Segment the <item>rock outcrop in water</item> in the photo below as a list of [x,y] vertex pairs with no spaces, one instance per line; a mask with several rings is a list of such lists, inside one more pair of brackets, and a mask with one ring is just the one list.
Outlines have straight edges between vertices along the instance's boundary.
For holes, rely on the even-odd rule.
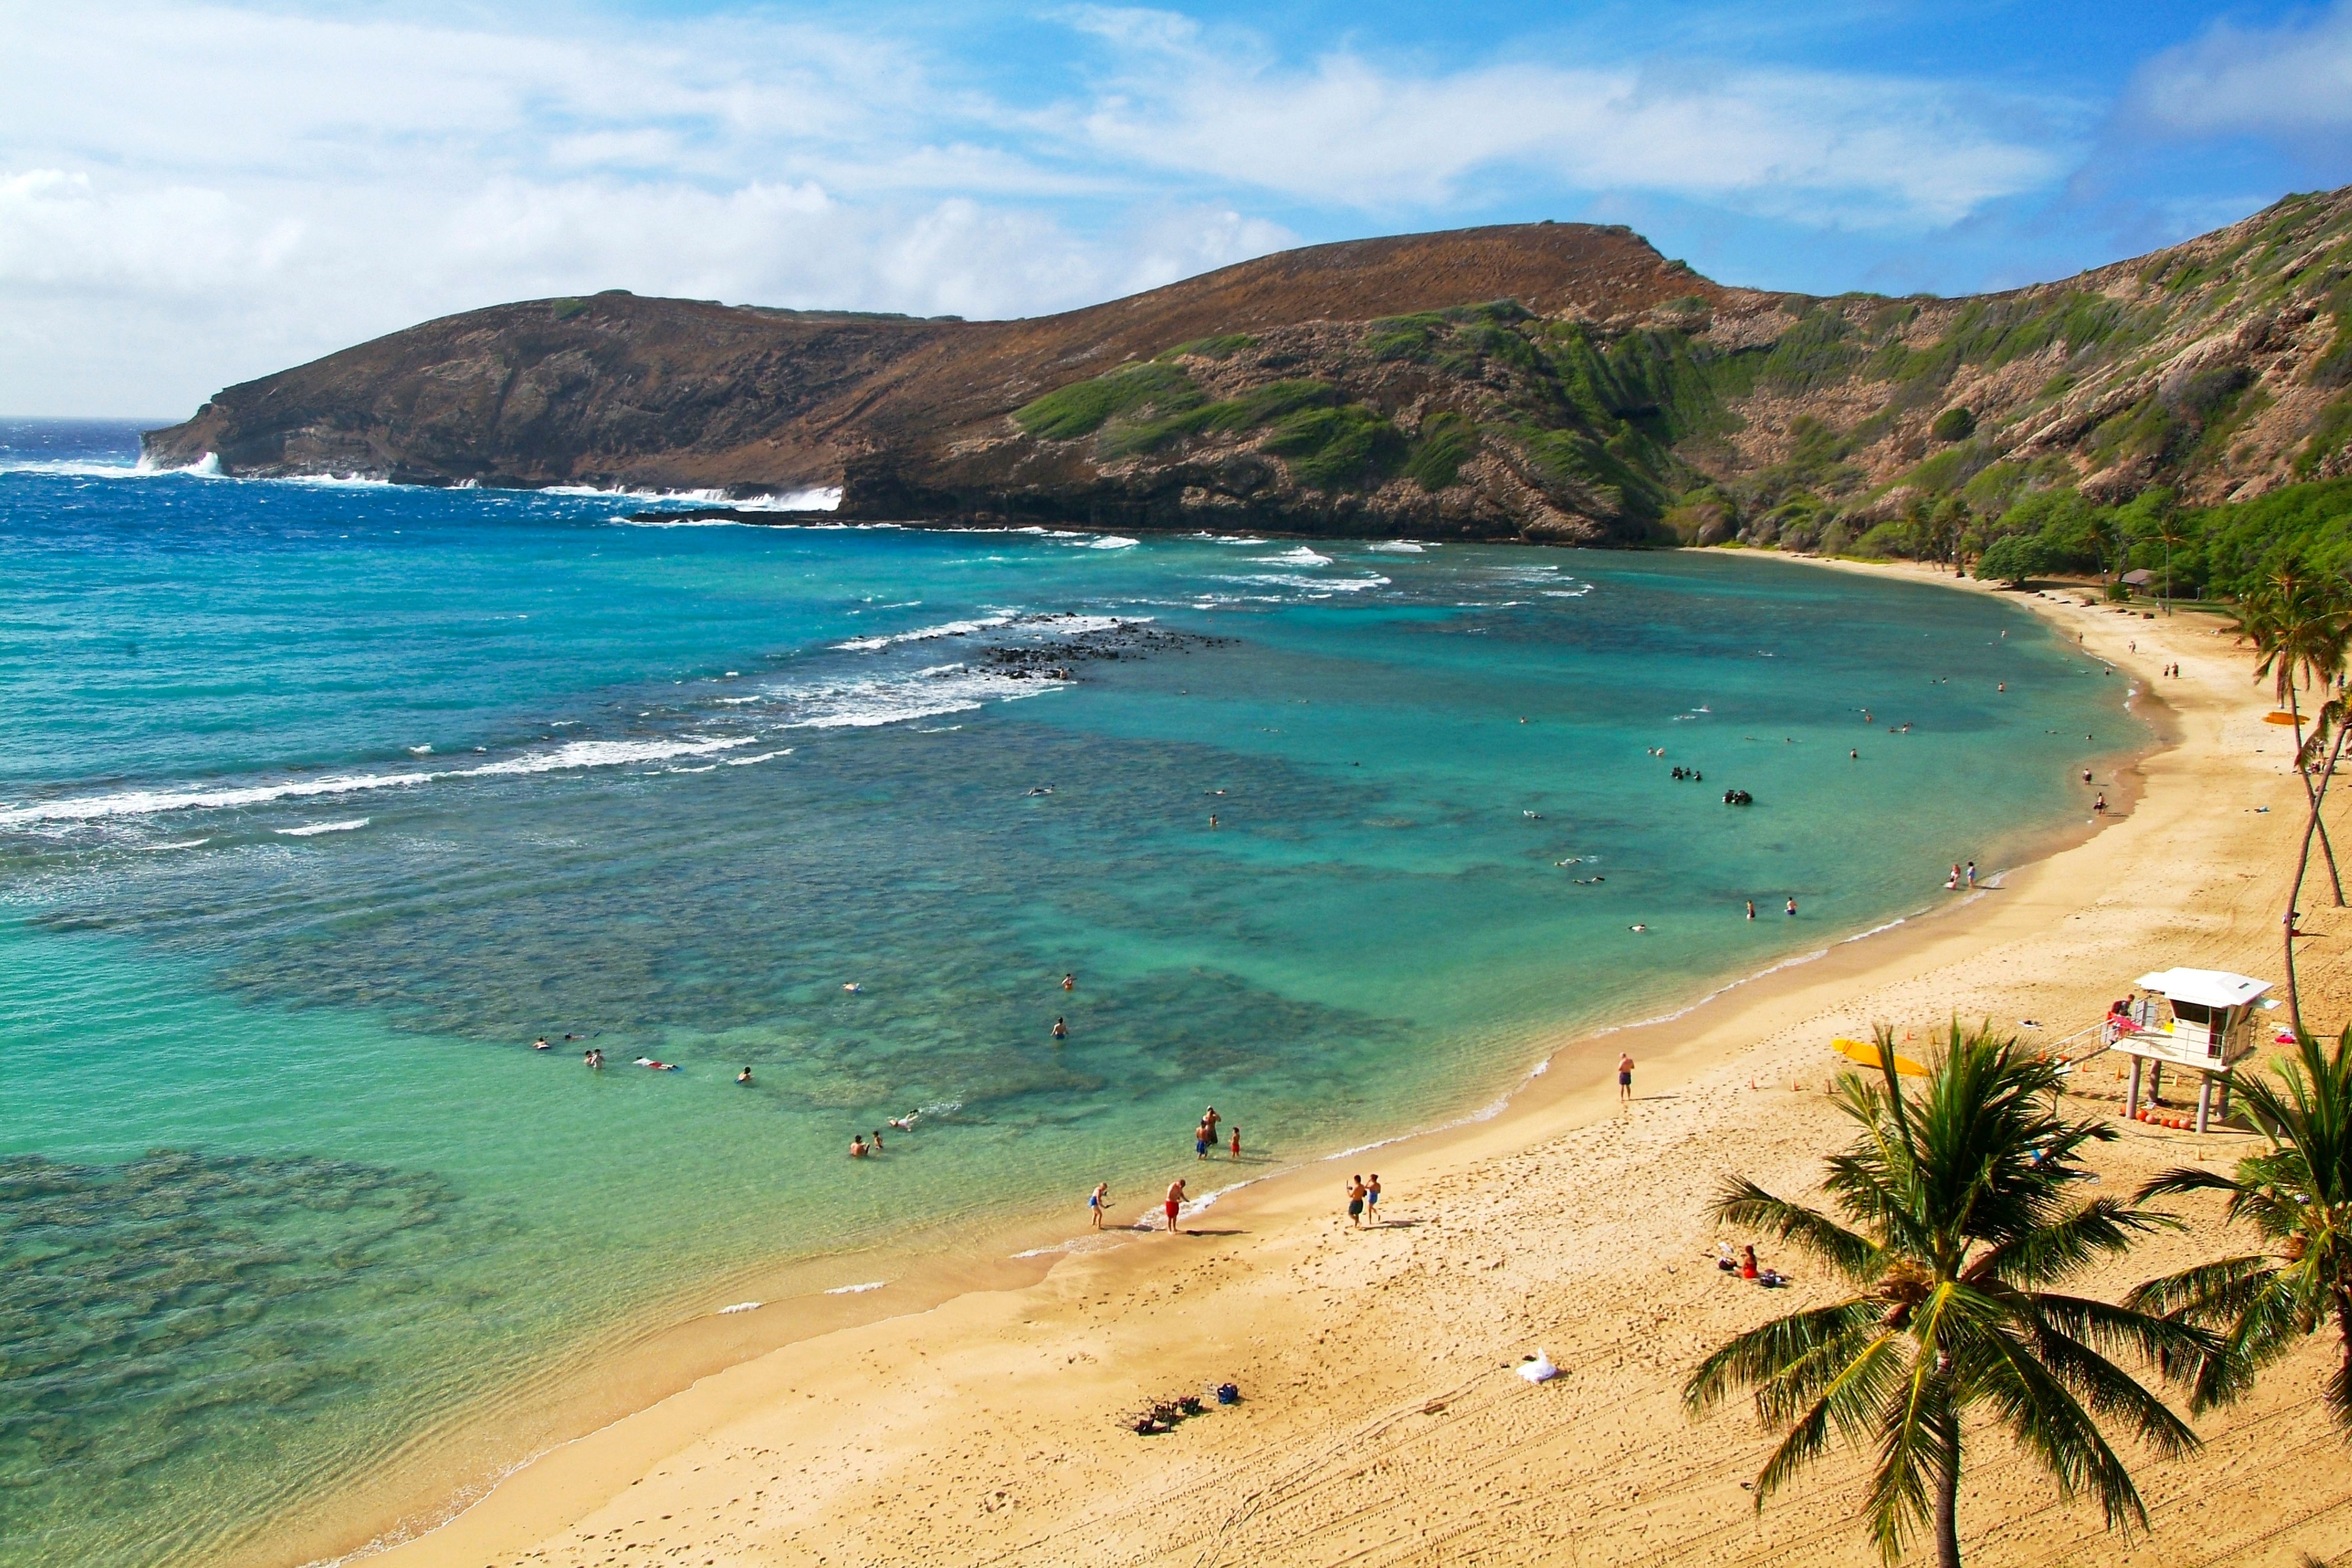
[[709,490],[742,499],[838,486],[847,518],[1380,533],[1612,543],[1721,538],[1801,496],[1863,526],[2001,463],[2108,499],[2161,482],[2209,502],[2352,469],[2352,190],[2287,199],[2229,229],[2058,283],[1958,299],[1765,293],[1712,283],[1622,228],[1542,223],[1320,246],[1245,263],[1131,298],[1052,317],[998,323],[793,311],[611,294],[505,305],[431,322],[219,393],[187,423],[146,436],[146,456],[167,466],[213,457],[231,475],[362,474],[421,484]]

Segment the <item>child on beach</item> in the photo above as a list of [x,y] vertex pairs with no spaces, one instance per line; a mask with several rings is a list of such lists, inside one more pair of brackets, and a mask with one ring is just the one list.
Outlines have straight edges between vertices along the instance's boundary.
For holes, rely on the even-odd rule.
[[1237,1162],[1241,1156],[1241,1135],[1237,1124],[1231,1129],[1229,1148],[1231,1159]]

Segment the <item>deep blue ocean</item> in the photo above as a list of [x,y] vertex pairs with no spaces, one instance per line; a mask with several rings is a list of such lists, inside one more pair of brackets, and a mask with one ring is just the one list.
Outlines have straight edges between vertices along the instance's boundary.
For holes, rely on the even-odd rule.
[[[644,498],[138,475],[131,425],[0,425],[0,1562],[29,1568],[267,1557],[270,1531],[550,1366],[593,1367],[754,1264],[875,1248],[912,1226],[1036,1213],[1109,1180],[1125,1220],[1191,1155],[1190,1127],[1208,1102],[1242,1124],[1256,1173],[1491,1103],[1563,1031],[1668,1010],[1730,979],[1936,904],[1951,862],[1994,869],[2084,809],[2079,768],[2146,741],[2123,684],[1999,601],[1736,552],[1614,554],[1531,548],[629,521]],[[848,1136],[914,1111],[880,1160],[845,1159]]]

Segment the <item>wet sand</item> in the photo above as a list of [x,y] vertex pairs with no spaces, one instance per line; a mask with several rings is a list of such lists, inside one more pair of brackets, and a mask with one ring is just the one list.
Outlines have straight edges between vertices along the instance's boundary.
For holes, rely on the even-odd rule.
[[[2277,977],[2277,925],[2298,793],[2246,655],[2204,615],[2152,620],[2028,601],[2163,700],[2173,743],[2102,786],[2113,810],[2050,853],[1929,915],[1734,988],[1674,1019],[1563,1042],[1496,1115],[1270,1176],[1186,1218],[1182,1234],[1085,1239],[1082,1204],[1057,1231],[1078,1246],[1016,1262],[973,1256],[898,1286],[929,1310],[837,1297],[842,1313],[890,1312],[771,1349],[639,1409],[626,1389],[677,1385],[766,1311],[667,1335],[605,1399],[634,1412],[537,1458],[456,1520],[380,1559],[393,1564],[1176,1563],[1870,1562],[1852,1519],[1862,1459],[1842,1453],[1757,1514],[1743,1486],[1772,1442],[1742,1407],[1686,1420],[1676,1392],[1699,1354],[1727,1333],[1832,1289],[1801,1257],[1765,1256],[1798,1276],[1794,1290],[1769,1296],[1712,1268],[1718,1231],[1703,1211],[1725,1171],[1802,1193],[1843,1126],[1820,1090],[1838,1065],[1827,1040],[1885,1021],[1927,1043],[1957,1013],[2052,1041],[2088,1025],[2145,970],[2186,963]],[[2157,1535],[2126,1543],[1990,1437],[1980,1440],[1961,1501],[1971,1563],[2287,1563],[2352,1542],[2352,1467],[2315,1411],[2314,1355],[2304,1354],[2236,1412],[2201,1423],[2210,1446],[2190,1462],[2138,1466]],[[2116,1187],[2184,1159],[2234,1159],[2245,1134],[2191,1135],[2132,1126],[2095,1161]],[[2208,1213],[2092,1285],[2106,1292],[2224,1246]],[[1244,1400],[1146,1438],[1122,1424],[1139,1406],[1232,1380]],[[1349,1227],[1341,1182],[1377,1168],[1385,1188],[1379,1228]],[[1532,1388],[1508,1368],[1540,1346],[1565,1375]],[[1637,1059],[1634,1103],[1618,1106],[1612,1069],[1621,1049]],[[1176,1160],[1167,1174],[1230,1180],[1231,1163]],[[2342,1022],[2341,990],[2305,1004],[2315,1027]],[[1923,848],[1922,889],[1939,891],[1948,857]],[[2096,1059],[2077,1078],[2088,1092],[2112,1090],[2112,1067]],[[1155,1194],[1121,1193],[1115,1214],[1132,1216]]]

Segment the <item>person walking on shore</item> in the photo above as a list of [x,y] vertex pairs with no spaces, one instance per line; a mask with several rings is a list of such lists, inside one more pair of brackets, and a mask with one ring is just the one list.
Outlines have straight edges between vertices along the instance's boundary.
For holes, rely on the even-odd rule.
[[1352,1226],[1360,1228],[1367,1190],[1359,1175],[1351,1175],[1348,1180],[1346,1190],[1348,1197],[1348,1214]]
[[1179,1211],[1185,1197],[1186,1181],[1182,1178],[1177,1178],[1169,1187],[1164,1201],[1164,1210],[1167,1232],[1176,1234]]
[[1634,1062],[1629,1052],[1622,1052],[1617,1067],[1617,1075],[1621,1102],[1630,1102]]
[[1365,1188],[1366,1217],[1369,1224],[1376,1226],[1381,1223],[1377,1218],[1377,1206],[1381,1193],[1381,1179],[1376,1172],[1370,1176]]
[[1103,1212],[1108,1200],[1108,1183],[1104,1182],[1097,1184],[1089,1196],[1088,1201],[1092,1228],[1101,1230],[1103,1222]]

